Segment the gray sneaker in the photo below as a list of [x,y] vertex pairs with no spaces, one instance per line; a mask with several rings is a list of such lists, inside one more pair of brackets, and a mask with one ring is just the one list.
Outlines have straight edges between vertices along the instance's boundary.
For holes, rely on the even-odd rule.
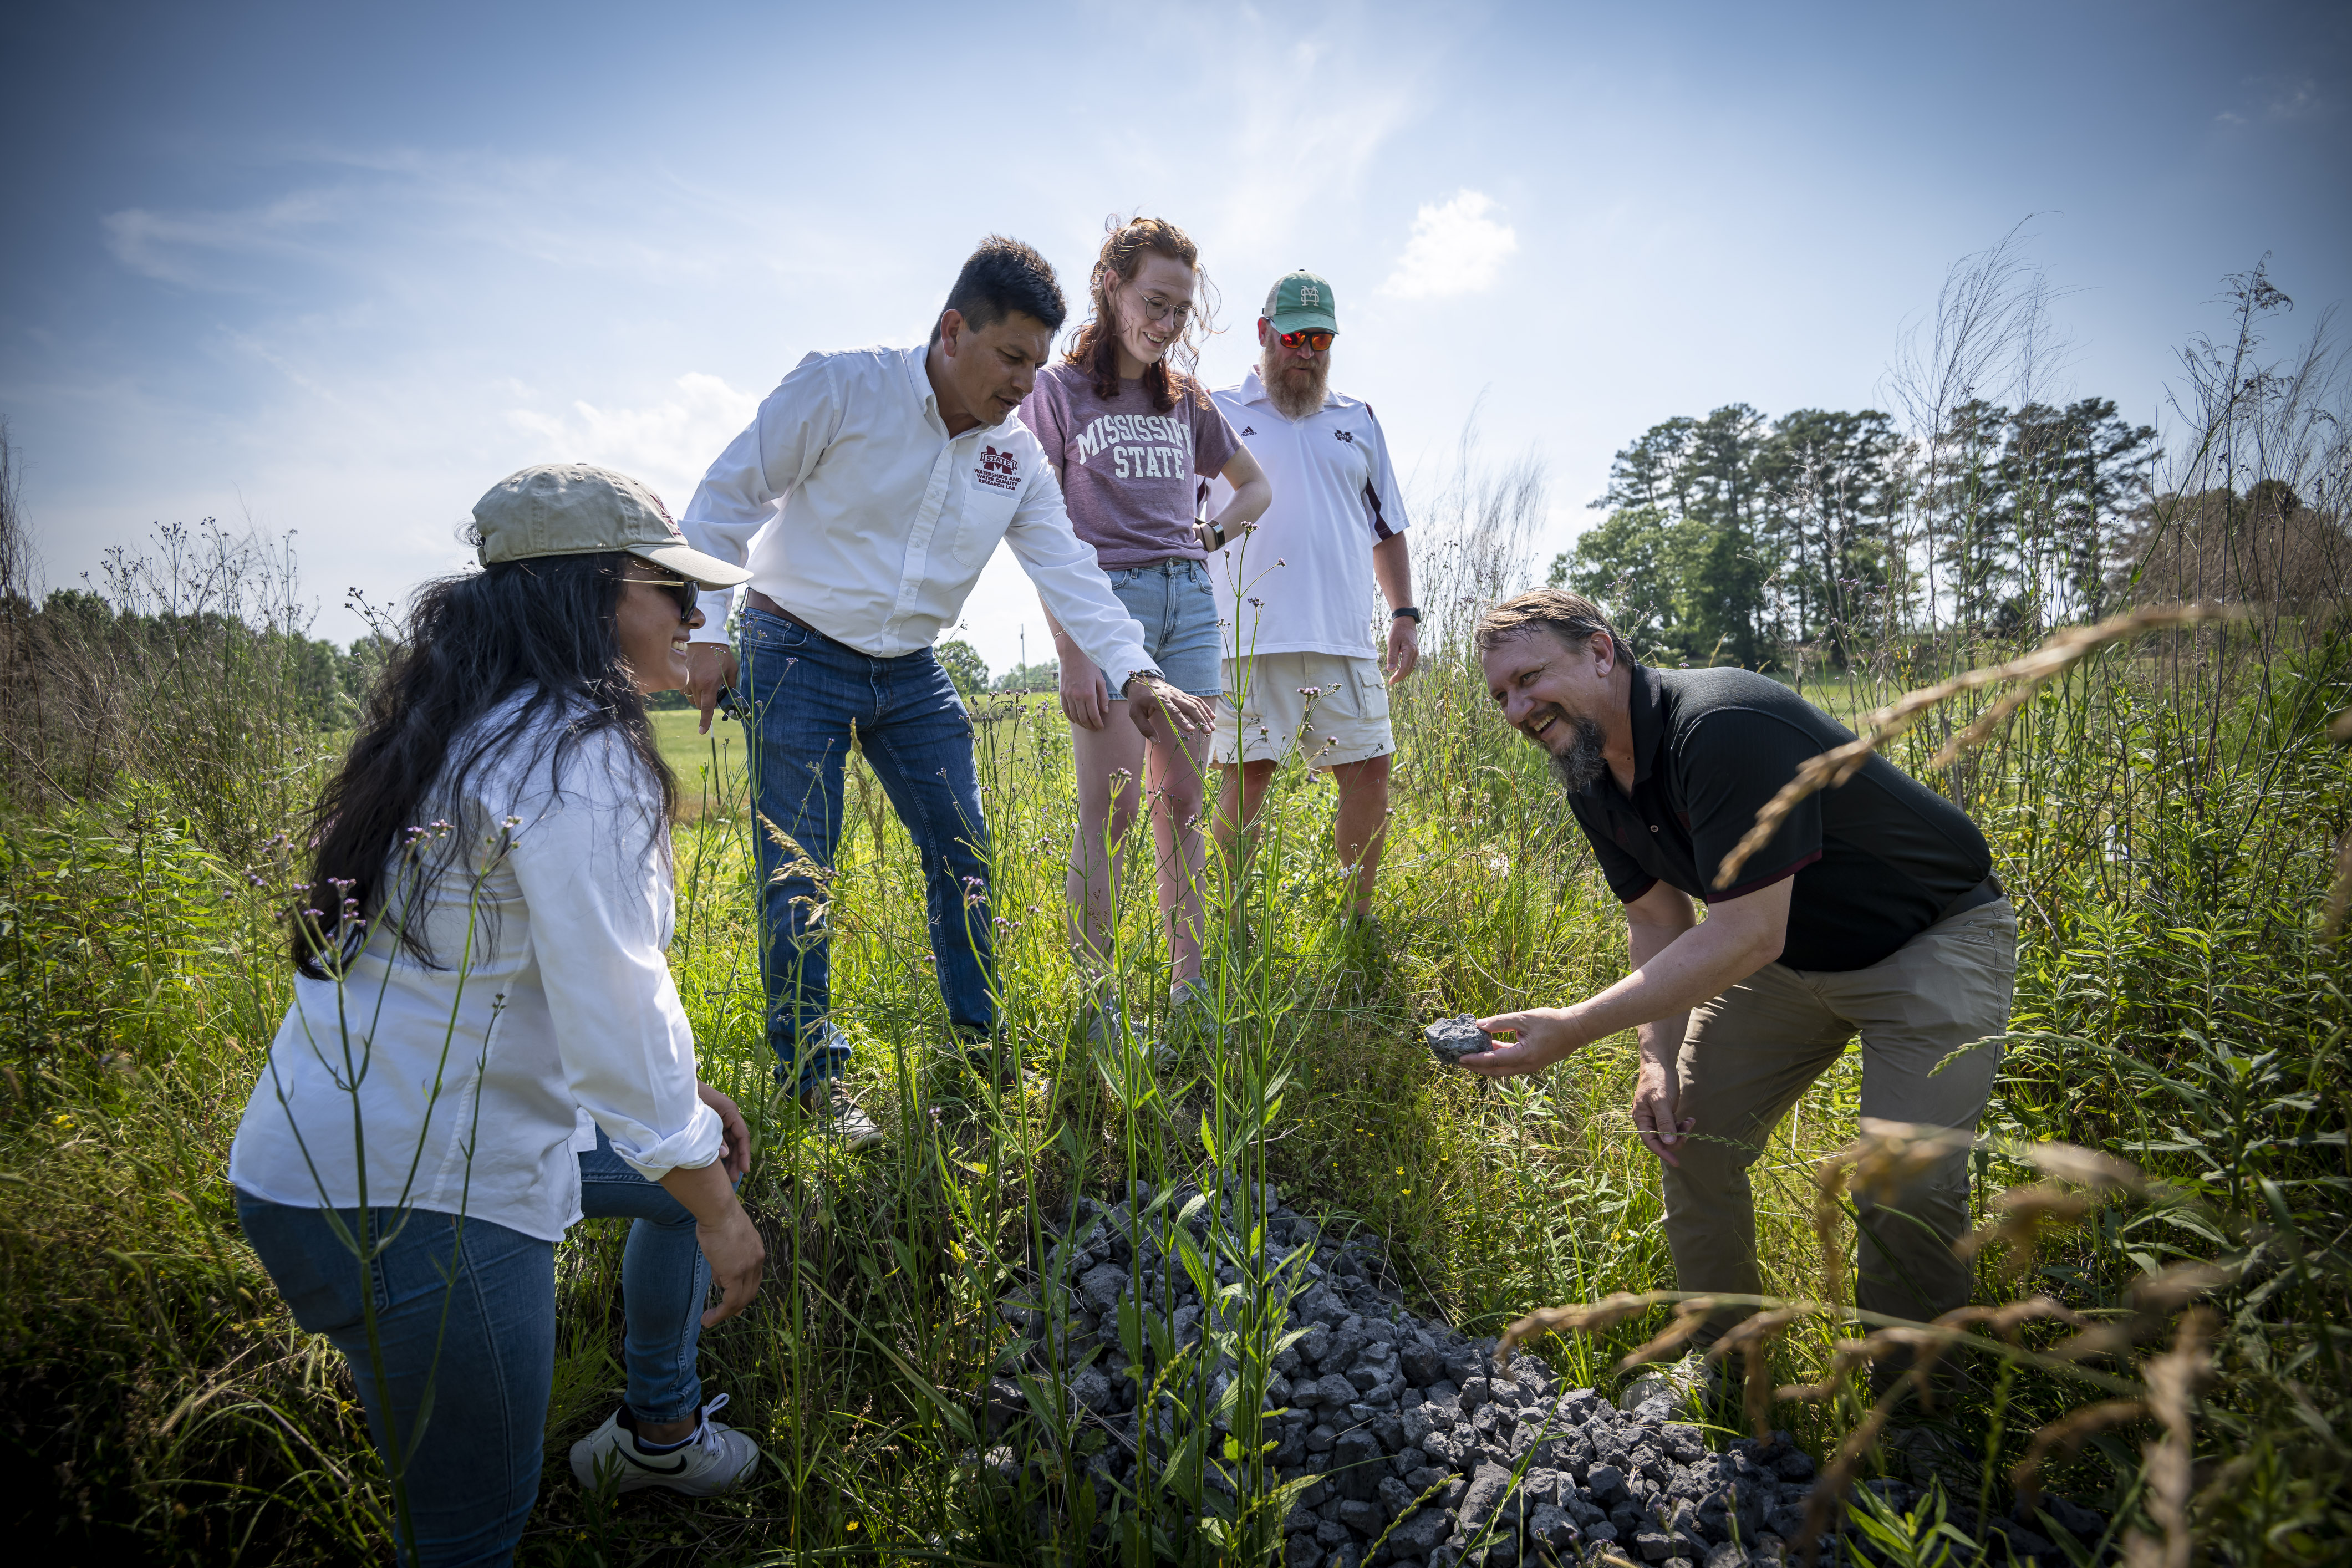
[[877,1123],[854,1101],[839,1080],[825,1080],[803,1091],[798,1098],[803,1111],[814,1121],[821,1135],[854,1151],[879,1142],[885,1135]]
[[1171,988],[1167,1029],[1168,1037],[1172,1042],[1207,1044],[1223,1035],[1223,1026],[1214,992],[1206,981],[1198,977],[1180,983]]
[[1126,1027],[1122,1011],[1117,999],[1106,987],[1095,991],[1082,1011],[1084,1032],[1088,1043],[1099,1048],[1116,1047],[1123,1043],[1126,1037]]

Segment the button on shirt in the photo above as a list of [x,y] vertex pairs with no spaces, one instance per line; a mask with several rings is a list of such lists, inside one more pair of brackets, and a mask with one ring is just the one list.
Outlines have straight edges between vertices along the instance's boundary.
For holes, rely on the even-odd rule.
[[[1270,482],[1273,501],[1255,530],[1231,541],[1210,563],[1227,657],[1303,651],[1377,658],[1385,646],[1374,629],[1379,612],[1370,548],[1409,526],[1382,431],[1369,405],[1328,391],[1322,407],[1294,422],[1278,413],[1255,370],[1240,384],[1212,395]],[[1215,479],[1212,515],[1231,497],[1232,486]]]
[[[1140,629],[1118,602],[1091,547],[1076,539],[1037,440],[1017,417],[950,436],[925,370],[926,347],[810,353],[763,402],[754,420],[713,463],[679,521],[688,544],[752,573],[750,584],[814,630],[871,657],[894,658],[928,647],[957,616],[999,540],[1008,542],[1050,610],[1116,689],[1149,665]],[[694,640],[723,643],[731,594],[719,590],[702,595],[707,620]]]
[[1630,903],[1661,881],[1702,900],[1729,900],[1794,877],[1781,963],[1797,970],[1849,971],[1876,963],[1945,916],[2000,896],[1988,844],[1965,812],[1876,754],[1847,784],[1808,795],[1723,890],[1712,886],[1723,859],[1804,760],[1852,741],[1853,732],[1777,681],[1738,668],[1664,671],[1635,664],[1629,699],[1636,774],[1630,797],[1607,771],[1570,802],[1617,898]]

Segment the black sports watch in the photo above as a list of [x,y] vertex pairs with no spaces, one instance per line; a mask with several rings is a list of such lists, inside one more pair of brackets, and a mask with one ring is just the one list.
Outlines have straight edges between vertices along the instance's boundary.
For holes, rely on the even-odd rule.
[[1423,619],[1422,612],[1417,606],[1405,606],[1395,609],[1392,613],[1391,620],[1409,617],[1418,625]]

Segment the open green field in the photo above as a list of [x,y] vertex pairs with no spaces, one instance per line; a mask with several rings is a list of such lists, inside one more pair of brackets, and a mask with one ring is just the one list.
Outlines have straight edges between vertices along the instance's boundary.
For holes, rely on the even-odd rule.
[[[868,1156],[828,1153],[768,1100],[735,729],[712,763],[688,713],[656,719],[691,805],[676,836],[680,907],[673,961],[709,1077],[761,1111],[763,1150],[744,1193],[771,1241],[770,1283],[751,1310],[705,1337],[703,1373],[773,1461],[761,1487],[709,1503],[583,1496],[562,1455],[607,1409],[618,1379],[618,1228],[581,1226],[561,1252],[562,1338],[543,1494],[525,1558],[533,1563],[1272,1561],[1287,1501],[1209,1419],[1209,1366],[1171,1374],[1171,1442],[1092,1553],[1062,1468],[1087,1454],[1081,1428],[1029,1423],[1004,1470],[974,1467],[980,1392],[1022,1353],[1003,1312],[1081,1195],[1246,1177],[1385,1253],[1415,1311],[1489,1336],[1528,1310],[1670,1285],[1653,1165],[1630,1132],[1631,1041],[1606,1040],[1540,1078],[1493,1085],[1438,1068],[1417,1040],[1428,1018],[1574,998],[1622,973],[1624,929],[1539,761],[1500,729],[1465,658],[1444,648],[1397,698],[1401,756],[1377,937],[1349,931],[1328,848],[1330,787],[1289,772],[1249,874],[1222,881],[1213,967],[1231,1026],[1162,1084],[1133,1078],[1074,1038],[1078,984],[1061,939],[1060,882],[1073,806],[1066,727],[1038,699],[980,726],[1005,1011],[1029,1075],[1012,1087],[981,1080],[946,1044],[911,848],[859,763],[832,900],[839,1012],[859,1047],[852,1082],[895,1137]],[[2290,642],[2207,638],[2206,683],[2184,693],[2126,654],[2083,667],[1957,770],[2024,922],[2017,1007],[1973,1197],[1990,1225],[2034,1188],[2042,1140],[2102,1150],[2152,1178],[2053,1186],[2040,1235],[2012,1227],[1978,1256],[1981,1300],[2051,1298],[2081,1321],[2126,1330],[2114,1352],[2085,1364],[2052,1354],[2073,1328],[2029,1322],[1962,1397],[1921,1418],[1930,1452],[1862,1442],[1860,1476],[1947,1477],[1957,1505],[2003,1507],[2037,1431],[2090,1402],[2138,1395],[2148,1361],[2187,1331],[2213,1346],[2204,1394],[2183,1422],[2200,1549],[2242,1563],[2326,1562],[2345,1550],[2347,1079],[2342,954],[2321,938],[2336,834],[2352,822],[2352,787],[2324,724],[2352,698],[2341,634],[2313,623]],[[338,1359],[294,1326],[239,1237],[219,1171],[287,985],[268,910],[244,873],[271,868],[323,748],[299,733],[208,729],[190,717],[184,743],[117,776],[107,795],[9,817],[1,868],[0,1302],[11,1463],[58,1480],[14,1501],[19,1530],[61,1559],[279,1563],[365,1560],[381,1552],[387,1498]],[[1873,1419],[1839,1286],[1853,1243],[1816,1173],[1853,1135],[1859,1073],[1851,1053],[1784,1126],[1756,1175],[1767,1289],[1803,1305],[1769,1350],[1769,1380],[1792,1392],[1769,1415],[1823,1462]],[[2053,1485],[2156,1540],[2167,1532],[2166,1425],[2127,1410],[2051,1469]],[[1620,1357],[1670,1321],[1664,1304],[1541,1348],[1570,1382],[1613,1384]],[[1166,994],[1148,899],[1130,890],[1118,952],[1130,1018],[1150,1028]],[[1239,1376],[1261,1375],[1281,1343],[1281,1292],[1244,1258],[1232,1289],[1255,1309],[1224,1348]],[[2155,1278],[2192,1258],[2210,1318],[2135,1307]],[[1718,1443],[1745,1426],[1737,1405],[1709,1412]],[[1210,1461],[1236,1468],[1232,1491],[1202,1488]]]

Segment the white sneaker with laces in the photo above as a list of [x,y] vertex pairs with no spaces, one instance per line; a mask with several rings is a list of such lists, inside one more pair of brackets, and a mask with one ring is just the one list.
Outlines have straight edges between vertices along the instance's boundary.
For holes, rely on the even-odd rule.
[[730,1402],[723,1393],[700,1409],[696,1430],[679,1445],[649,1448],[641,1446],[635,1431],[620,1424],[621,1408],[570,1449],[572,1470],[583,1489],[595,1489],[600,1475],[613,1475],[618,1493],[656,1487],[703,1498],[729,1491],[743,1482],[757,1468],[761,1453],[751,1438],[711,1418]]

